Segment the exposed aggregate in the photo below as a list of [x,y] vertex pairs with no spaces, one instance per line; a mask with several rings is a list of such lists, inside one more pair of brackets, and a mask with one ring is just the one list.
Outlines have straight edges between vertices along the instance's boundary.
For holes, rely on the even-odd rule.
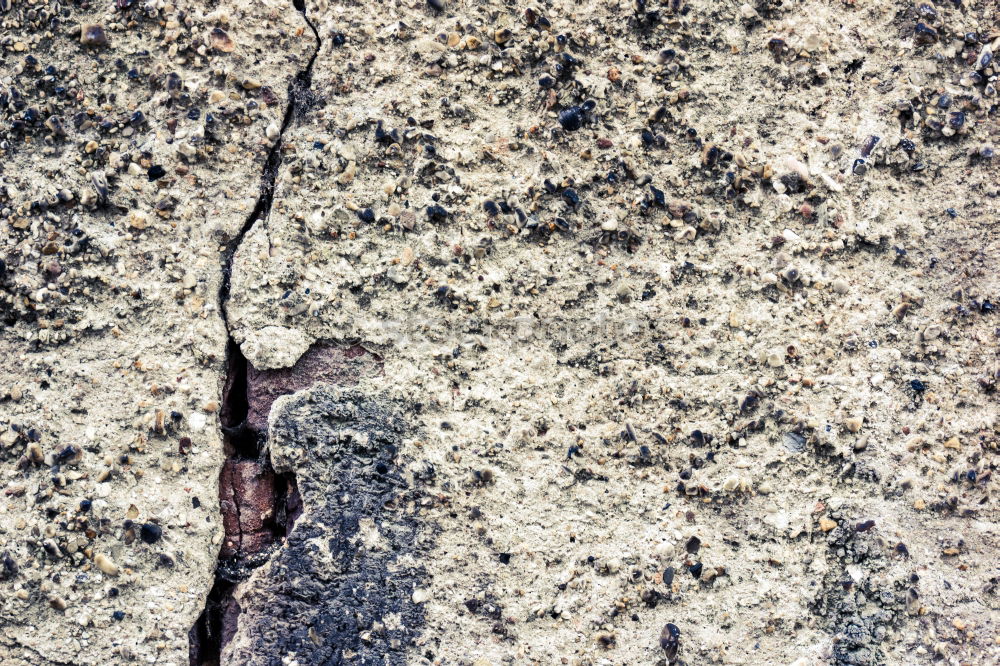
[[[997,91],[1000,23],[989,1],[763,0],[576,1],[398,0],[382,3],[306,1],[303,14],[289,3],[0,2],[0,472],[0,656],[4,663],[186,663],[188,631],[205,604],[222,538],[217,485],[224,454],[219,420],[230,335],[256,373],[286,369],[316,345],[358,345],[382,359],[380,372],[314,374],[351,390],[319,388],[275,401],[268,452],[277,471],[299,474],[305,511],[286,541],[234,594],[242,610],[222,663],[603,664],[607,663],[988,664],[1000,660],[995,492],[1000,277]],[[385,418],[377,450],[324,450]]]

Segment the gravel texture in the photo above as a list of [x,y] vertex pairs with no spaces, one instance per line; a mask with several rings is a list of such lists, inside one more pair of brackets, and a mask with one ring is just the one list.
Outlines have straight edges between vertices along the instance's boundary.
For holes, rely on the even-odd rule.
[[[1000,29],[994,2],[835,0],[532,2],[465,0],[168,5],[158,0],[54,6],[0,0],[0,471],[0,657],[5,664],[186,663],[189,636],[235,533],[267,543],[231,585],[220,655],[192,651],[195,663],[630,664],[991,664],[1000,660],[998,517],[992,481],[998,443],[1000,192],[996,157]],[[232,515],[255,502],[259,516]],[[302,516],[285,521],[293,498]]]

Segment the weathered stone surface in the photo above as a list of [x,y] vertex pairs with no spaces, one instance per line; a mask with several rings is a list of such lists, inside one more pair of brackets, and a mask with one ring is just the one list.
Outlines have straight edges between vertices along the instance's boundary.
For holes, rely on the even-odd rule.
[[220,500],[222,516],[226,537],[219,555],[222,560],[238,555],[254,555],[267,549],[277,539],[276,506],[279,497],[274,472],[266,465],[254,460],[229,459],[224,463],[220,480]]
[[[856,666],[1000,663],[995,484],[1000,417],[996,403],[998,258],[996,3],[851,0],[571,0],[295,1],[311,25],[285,0],[254,2],[0,0],[0,661],[4,664],[183,663],[186,628],[202,606],[222,547],[206,625],[191,634],[193,664],[228,664],[404,663],[452,665],[734,663]],[[220,513],[216,502],[224,438],[228,455]],[[332,351],[294,365],[318,341]],[[300,499],[291,474],[314,479]],[[282,424],[268,442],[269,410]],[[379,355],[346,356],[352,343]]]
[[292,653],[300,664],[403,663],[423,624],[423,606],[413,598],[424,581],[422,558],[426,555],[431,533],[418,519],[419,489],[406,476],[398,452],[403,440],[413,434],[401,417],[399,406],[378,397],[323,385],[277,400],[269,434],[271,460],[277,473],[295,474],[304,509],[281,549],[234,592],[241,610],[235,635],[223,650],[223,663],[263,666],[277,663]]
[[[204,607],[223,539],[217,488],[224,450],[218,420],[227,336],[219,302],[225,252],[256,205],[269,151],[264,129],[286,114],[289,85],[308,61],[316,40],[289,0],[265,3],[217,2],[14,2],[0,2],[0,440],[0,549],[18,568],[0,575],[0,662],[7,666],[65,664],[186,663],[189,629]],[[205,45],[206,36],[223,26],[235,48],[223,53]],[[96,566],[96,553],[116,563],[117,577]],[[241,80],[259,80],[256,91],[242,87]],[[20,459],[32,450],[30,465]]]
[[[290,123],[270,216],[248,232],[233,261],[233,295],[227,305],[233,338],[252,364],[271,365],[313,340],[371,345],[384,358],[385,374],[359,379],[359,395],[390,395],[420,435],[402,445],[403,456],[432,465],[436,475],[418,519],[436,532],[433,549],[426,557],[425,622],[413,663],[655,663],[674,654],[686,663],[929,663],[943,641],[945,657],[973,662],[998,655],[996,621],[959,635],[950,616],[984,617],[981,590],[996,588],[991,566],[997,511],[989,497],[1000,416],[992,396],[999,241],[994,157],[996,106],[985,75],[968,71],[987,45],[999,47],[985,3],[828,2],[498,2],[384,3],[365,16],[358,5],[315,1],[308,10],[322,38],[310,103]],[[960,577],[937,544],[953,532],[964,538]],[[667,623],[681,631],[666,653],[658,639]],[[879,523],[870,531],[851,531],[874,515]],[[932,21],[938,41],[914,30]],[[902,596],[920,577],[907,613]],[[695,535],[702,545],[696,555],[684,548]],[[941,445],[960,436],[961,450]],[[821,516],[838,524],[824,533]]]

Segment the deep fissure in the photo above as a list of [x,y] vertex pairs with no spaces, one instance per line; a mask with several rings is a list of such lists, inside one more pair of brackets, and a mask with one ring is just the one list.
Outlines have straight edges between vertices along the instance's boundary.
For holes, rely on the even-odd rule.
[[[267,219],[273,203],[275,183],[280,166],[284,136],[301,104],[306,103],[312,77],[312,69],[322,43],[319,33],[308,17],[304,0],[294,0],[294,7],[301,15],[315,37],[315,47],[305,69],[299,72],[289,85],[288,102],[278,136],[267,154],[261,176],[260,193],[253,209],[236,235],[228,243],[222,258],[222,278],[218,298],[219,310],[227,333],[226,372],[220,417],[226,461],[221,474],[233,473],[226,466],[235,461],[260,461],[262,473],[274,474],[266,455],[261,459],[261,435],[248,426],[248,361],[233,338],[226,309],[231,292],[232,265],[235,255],[246,236],[258,221]],[[221,653],[228,639],[227,626],[232,630],[235,621],[226,622],[226,615],[240,612],[232,596],[236,586],[255,567],[264,563],[268,557],[245,558],[240,554],[226,559],[224,546],[217,563],[214,584],[207,598],[204,609],[189,633],[189,663],[193,666],[218,666],[221,662]],[[274,475],[274,513],[269,528],[279,543],[291,530],[294,520],[302,509],[294,474]],[[232,502],[237,525],[242,525],[236,486],[231,479],[228,488],[230,498],[222,497],[225,486],[220,478],[220,503],[228,499]],[[243,544],[243,534],[240,528],[238,547],[241,554]]]

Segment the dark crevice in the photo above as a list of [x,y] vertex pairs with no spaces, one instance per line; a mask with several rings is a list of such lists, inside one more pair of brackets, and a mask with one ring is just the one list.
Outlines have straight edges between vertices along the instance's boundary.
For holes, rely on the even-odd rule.
[[294,474],[288,473],[279,476],[279,506],[284,507],[284,512],[283,521],[279,523],[284,529],[284,537],[290,535],[296,521],[301,515],[303,511],[303,505],[301,496],[296,479]]
[[274,475],[274,520],[265,527],[273,538],[271,548],[250,554],[243,553],[244,537],[241,530],[240,506],[243,500],[238,494],[236,482],[220,483],[220,502],[232,503],[237,533],[224,536],[238,548],[235,555],[223,548],[216,568],[214,584],[207,598],[204,610],[189,633],[189,662],[191,666],[219,666],[223,649],[235,630],[239,608],[233,596],[237,584],[248,576],[252,569],[266,562],[274,547],[291,532],[295,519],[302,513],[302,504],[294,474],[275,475],[262,446],[266,434],[254,431],[248,424],[249,401],[247,387],[248,361],[233,338],[228,318],[227,306],[231,293],[232,268],[235,254],[246,236],[258,221],[267,219],[273,202],[275,182],[281,165],[284,134],[294,118],[312,103],[311,83],[313,66],[321,46],[319,33],[306,14],[305,0],[294,0],[294,8],[300,12],[315,37],[316,45],[305,69],[298,73],[289,85],[287,106],[278,136],[268,153],[262,172],[259,196],[253,209],[236,235],[229,241],[223,254],[221,283],[218,300],[220,313],[227,332],[226,375],[220,417],[226,463],[221,474],[232,474],[226,467],[234,461],[258,461],[261,476]]
[[223,622],[226,610],[230,604],[235,603],[232,594],[236,584],[217,578],[207,598],[205,608],[195,625],[189,633],[189,662],[191,666],[220,666],[223,642]]
[[237,344],[231,338],[228,342],[227,357],[227,379],[224,391],[220,418],[225,453],[228,458],[257,459],[261,448],[258,435],[248,424],[249,402],[247,384],[248,362]]

